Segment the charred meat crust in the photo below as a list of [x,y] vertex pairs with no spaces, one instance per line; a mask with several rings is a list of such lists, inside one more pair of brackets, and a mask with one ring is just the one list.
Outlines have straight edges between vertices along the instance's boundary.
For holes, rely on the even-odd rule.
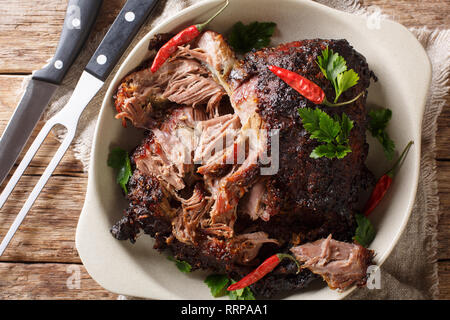
[[[149,235],[155,239],[154,248],[161,252],[169,251],[176,259],[188,262],[193,270],[200,269],[207,269],[219,273],[227,273],[231,278],[239,279],[251,271],[254,266],[276,251],[276,246],[268,244],[263,246],[253,264],[247,266],[234,263],[229,241],[214,238],[209,241],[200,241],[198,246],[188,245],[173,238],[172,233],[172,225],[165,217],[160,205],[165,195],[157,179],[147,176],[135,171],[128,184],[128,198],[130,203],[122,218],[111,228],[111,232],[117,240],[129,240],[134,243],[140,230]],[[286,260],[276,268],[273,273],[264,278],[252,287],[253,292],[259,296],[269,297],[282,291],[299,289],[307,286],[316,276],[306,269],[297,275],[296,265]],[[282,226],[274,234],[283,232]],[[269,225],[266,229],[271,229]]]
[[[315,39],[295,42],[246,54],[241,67],[241,73],[231,73],[237,81],[245,81],[257,76],[258,112],[269,130],[280,129],[280,172],[268,182],[267,208],[273,212],[308,209],[318,212],[333,210],[343,214],[349,214],[354,208],[359,194],[374,182],[374,178],[365,165],[368,149],[365,139],[367,124],[365,105],[365,96],[350,105],[337,108],[320,106],[320,108],[332,116],[344,112],[354,121],[354,127],[351,132],[350,141],[352,152],[346,157],[338,161],[325,158],[313,159],[308,156],[319,143],[309,138],[309,134],[304,130],[298,112],[298,108],[313,108],[317,107],[268,70],[268,65],[274,65],[297,72],[314,82],[324,89],[329,100],[334,99],[334,90],[330,82],[325,78],[316,62],[318,57],[327,46],[344,57],[349,69],[353,69],[361,76],[358,84],[345,92],[338,101],[348,101],[369,87],[370,79],[374,77],[364,57],[353,49],[346,40],[328,40]],[[284,208],[278,207],[281,200],[284,204]]]
[[129,192],[127,196],[129,203],[128,208],[124,211],[124,215],[111,229],[111,233],[116,239],[123,240],[129,240],[134,243],[138,234],[141,229],[154,236],[154,232],[155,224],[171,227],[170,222],[163,218],[164,214],[161,211],[160,204],[165,196],[159,182],[156,178],[147,176],[142,174],[137,170],[135,170],[127,185]]

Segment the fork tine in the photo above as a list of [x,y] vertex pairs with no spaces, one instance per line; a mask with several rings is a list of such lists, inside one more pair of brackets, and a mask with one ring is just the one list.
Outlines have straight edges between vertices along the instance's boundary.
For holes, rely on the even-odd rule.
[[[1,256],[23,220],[48,180],[70,145],[74,137],[75,130],[69,130],[65,138],[34,188],[21,209],[0,245],[0,256]],[[37,150],[28,150],[23,162],[25,161],[25,168],[31,160],[29,157],[32,158]],[[38,146],[43,142],[37,139],[33,144]],[[4,197],[5,190],[0,197],[7,199],[10,192]],[[41,131],[39,136],[44,135],[45,131]],[[16,180],[12,187],[12,189],[17,182]],[[18,178],[24,172],[22,171]],[[52,125],[49,130],[54,126]],[[44,137],[45,140],[46,135]]]
[[17,183],[40,147],[50,131],[57,123],[54,121],[54,117],[45,124],[39,133],[27,152],[14,173],[6,186],[3,191],[0,195],[0,209],[1,209],[11,193],[14,189]]

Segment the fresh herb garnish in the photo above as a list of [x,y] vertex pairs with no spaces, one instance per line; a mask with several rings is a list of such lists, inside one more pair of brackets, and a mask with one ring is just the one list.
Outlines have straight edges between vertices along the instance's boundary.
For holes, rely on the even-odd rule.
[[128,193],[126,185],[127,185],[129,179],[132,175],[131,165],[129,156],[127,151],[126,151],[118,147],[113,149],[112,149],[108,156],[107,165],[117,170],[116,181],[122,188],[126,194]]
[[341,94],[358,83],[359,80],[359,76],[353,69],[347,70],[347,65],[345,59],[337,53],[334,53],[332,49],[329,50],[328,47],[322,51],[322,56],[318,57],[317,63],[322,72],[325,76],[332,84],[335,89],[335,98],[334,103],[336,103]]
[[[231,291],[229,291],[228,295],[231,301],[232,300],[255,300],[255,298],[252,292],[249,287],[245,287],[245,288],[237,290]],[[231,284],[236,283],[236,281],[232,280],[231,279]]]
[[216,274],[212,274],[207,277],[204,282],[205,282],[210,289],[213,297],[220,297],[228,294],[227,290],[226,289],[230,283],[230,279],[226,275]]
[[192,267],[188,262],[180,260],[178,260],[171,256],[167,256],[168,260],[175,262],[176,267],[182,272],[184,273],[188,273],[191,272],[192,268]]
[[356,214],[355,216],[357,224],[357,228],[356,229],[354,238],[353,238],[356,242],[365,247],[368,247],[371,243],[375,237],[376,233],[375,229],[374,228],[369,219],[362,214]]
[[323,111],[318,108],[314,109],[306,108],[299,108],[298,111],[304,127],[306,131],[310,133],[310,138],[326,143],[315,148],[310,155],[311,158],[315,158],[326,157],[330,159],[336,158],[341,159],[345,157],[351,150],[349,143],[349,136],[350,132],[353,127],[353,121],[349,119],[347,115],[343,112],[341,117],[337,116],[337,115],[333,118]]
[[395,149],[395,145],[387,133],[386,128],[392,116],[392,111],[389,109],[378,108],[380,109],[374,109],[369,112],[369,126],[368,128],[373,137],[377,139],[383,147],[384,152],[388,160],[392,160],[394,155]]
[[269,45],[277,23],[271,22],[259,22],[255,21],[245,26],[242,22],[238,22],[233,26],[228,38],[229,43],[234,50],[239,53],[245,53],[250,51],[253,49],[260,49]]
[[204,281],[211,290],[211,294],[215,297],[219,297],[227,295],[232,300],[256,300],[252,292],[249,287],[244,288],[239,290],[231,291],[227,291],[227,287],[231,284],[236,282],[228,277],[227,275],[216,274],[212,274],[207,277]]

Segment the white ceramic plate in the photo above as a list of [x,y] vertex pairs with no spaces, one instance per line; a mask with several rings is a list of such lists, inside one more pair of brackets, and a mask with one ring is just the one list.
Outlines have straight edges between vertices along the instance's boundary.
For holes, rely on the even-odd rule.
[[[225,34],[235,22],[272,21],[277,22],[277,29],[271,44],[311,38],[346,38],[366,59],[380,81],[371,84],[368,97],[369,104],[375,104],[393,109],[393,116],[388,129],[399,150],[410,140],[414,140],[415,144],[385,199],[371,217],[378,233],[371,247],[377,254],[375,261],[379,265],[383,263],[395,245],[408,219],[414,201],[418,180],[420,156],[421,126],[426,96],[431,77],[431,67],[425,51],[411,33],[401,25],[390,21],[382,21],[378,29],[373,29],[373,23],[367,23],[366,18],[337,11],[310,1],[296,0],[231,0],[229,7],[210,25],[211,29]],[[115,293],[139,297],[162,299],[212,299],[211,293],[203,281],[207,273],[197,271],[187,275],[178,271],[174,264],[152,248],[153,242],[149,236],[142,236],[134,246],[127,241],[117,241],[110,234],[110,228],[121,216],[126,203],[116,182],[114,171],[107,166],[107,157],[110,149],[115,146],[130,149],[137,145],[141,136],[132,129],[124,129],[114,116],[112,96],[120,80],[143,61],[146,55],[149,40],[157,33],[174,31],[186,26],[203,21],[223,2],[216,0],[194,5],[165,21],[144,37],[129,55],[115,76],[105,96],[96,130],[91,157],[87,193],[76,234],[76,245],[81,259],[90,275],[104,288]],[[330,290],[317,281],[315,285],[288,297],[290,299],[341,299],[352,290],[341,293]],[[368,165],[377,176],[387,169],[388,164],[379,145],[368,137],[370,145]]]

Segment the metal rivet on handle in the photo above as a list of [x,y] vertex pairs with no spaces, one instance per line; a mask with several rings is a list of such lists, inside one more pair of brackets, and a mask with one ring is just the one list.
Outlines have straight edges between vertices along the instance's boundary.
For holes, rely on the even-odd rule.
[[62,69],[63,67],[63,62],[60,60],[56,60],[54,63],[54,67],[57,69]]
[[81,22],[80,23],[80,19],[76,18],[75,17],[72,21],[72,26],[76,28],[80,26]]
[[104,55],[102,54],[98,56],[96,61],[97,61],[98,64],[102,65],[106,63],[107,59],[108,58]]
[[132,12],[127,12],[125,15],[125,20],[129,22],[131,22],[135,20],[135,14]]

